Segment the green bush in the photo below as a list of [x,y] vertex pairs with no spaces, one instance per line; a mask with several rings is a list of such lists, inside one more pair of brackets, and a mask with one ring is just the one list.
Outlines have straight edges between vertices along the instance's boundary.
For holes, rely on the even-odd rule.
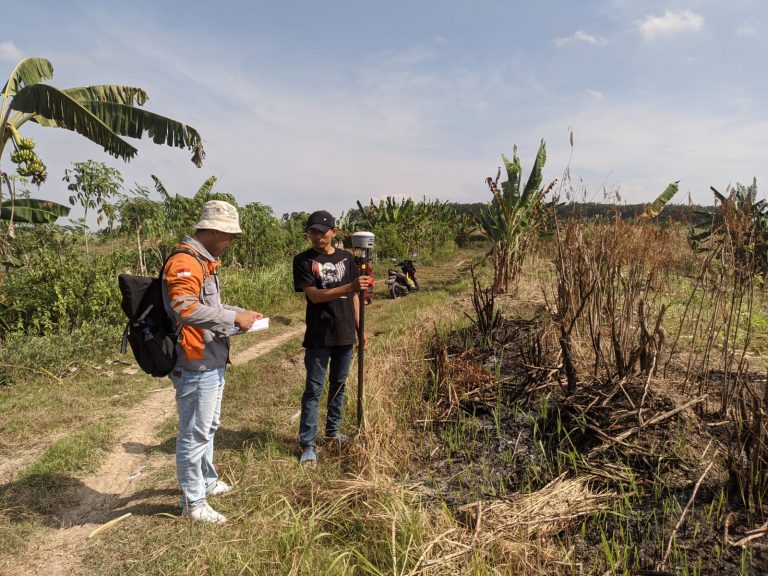
[[224,261],[228,263],[232,262],[248,268],[255,268],[276,265],[291,259],[294,254],[304,249],[306,238],[303,228],[303,218],[281,220],[275,217],[270,207],[259,203],[251,203],[239,208],[240,218],[240,224],[243,234],[236,238],[231,249],[223,257]]
[[0,309],[3,319],[2,331],[38,335],[81,327],[84,322],[97,320],[106,323],[123,323],[122,313],[119,307],[120,295],[116,279],[119,273],[132,267],[135,262],[135,253],[128,249],[106,254],[88,257],[77,248],[70,246],[68,250],[57,249],[47,246],[41,246],[24,256],[24,265],[6,270],[4,281],[0,285]]
[[417,258],[422,262],[433,261],[455,252],[459,240],[465,243],[468,232],[469,221],[465,215],[460,215],[452,204],[436,201],[424,200],[417,202],[407,198],[399,202],[392,197],[388,197],[377,205],[371,200],[369,206],[365,207],[358,203],[359,209],[353,210],[343,216],[339,226],[345,231],[370,230],[376,235],[376,252],[379,258],[390,259]]
[[238,269],[224,268],[221,273],[222,287],[222,298],[226,303],[247,308],[261,312],[268,316],[289,311],[294,308],[303,296],[293,291],[292,270],[291,261],[284,261],[273,266],[256,269]]

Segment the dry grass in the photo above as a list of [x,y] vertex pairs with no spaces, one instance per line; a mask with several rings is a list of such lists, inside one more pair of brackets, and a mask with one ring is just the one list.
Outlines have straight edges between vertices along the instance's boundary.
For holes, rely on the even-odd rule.
[[608,509],[610,502],[619,497],[616,493],[599,488],[593,488],[596,479],[588,476],[569,478],[561,476],[537,491],[525,494],[517,494],[511,497],[478,502],[463,506],[460,510],[468,513],[471,519],[469,525],[474,526],[473,539],[479,546],[488,547],[503,540],[514,545],[553,537],[571,528],[582,518]]

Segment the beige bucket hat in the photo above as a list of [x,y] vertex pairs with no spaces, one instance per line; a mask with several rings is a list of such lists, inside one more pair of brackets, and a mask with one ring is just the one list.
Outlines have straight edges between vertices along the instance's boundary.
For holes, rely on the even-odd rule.
[[205,203],[199,222],[196,225],[196,229],[210,229],[232,234],[241,234],[242,231],[239,225],[239,215],[236,208],[232,205],[226,202],[217,200],[212,200]]

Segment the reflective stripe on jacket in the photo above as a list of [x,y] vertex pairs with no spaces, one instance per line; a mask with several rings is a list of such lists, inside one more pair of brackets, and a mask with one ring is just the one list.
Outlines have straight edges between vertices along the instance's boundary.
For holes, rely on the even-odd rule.
[[[172,318],[183,326],[177,344],[178,359],[176,367],[201,371],[225,367],[228,362],[229,345],[228,334],[233,327],[236,313],[242,309],[225,305],[221,302],[218,272],[220,261],[216,259],[194,238],[186,235],[177,247],[190,249],[200,255],[200,262],[192,255],[181,253],[172,256],[167,263],[163,272],[163,297],[166,310]],[[201,262],[207,268],[204,276]]]

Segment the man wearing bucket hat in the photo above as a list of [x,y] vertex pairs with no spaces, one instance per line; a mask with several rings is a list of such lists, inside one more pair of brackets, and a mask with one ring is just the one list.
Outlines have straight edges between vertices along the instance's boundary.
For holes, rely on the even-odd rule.
[[315,441],[318,425],[318,410],[327,371],[329,371],[329,381],[327,414],[324,433],[326,441],[343,443],[349,440],[340,430],[345,383],[351,363],[359,318],[359,303],[356,294],[368,287],[368,276],[360,276],[353,254],[333,246],[337,230],[334,217],[326,211],[316,211],[309,216],[306,226],[312,247],[293,258],[294,290],[306,294],[306,329],[304,338],[306,377],[305,390],[302,397],[299,435],[302,452],[300,463],[312,467],[317,463]]
[[221,304],[218,270],[220,263],[219,257],[230,245],[234,236],[241,233],[237,209],[227,202],[212,200],[205,204],[194,235],[185,236],[165,265],[163,273],[163,293],[166,310],[181,327],[177,345],[178,361],[170,376],[175,389],[179,424],[179,431],[176,442],[176,465],[181,494],[182,515],[191,519],[221,524],[227,519],[208,504],[207,497],[227,493],[233,488],[219,478],[213,463],[213,439],[219,424],[225,369],[229,359],[229,335],[235,327],[246,332],[256,320],[262,317],[261,313]]

